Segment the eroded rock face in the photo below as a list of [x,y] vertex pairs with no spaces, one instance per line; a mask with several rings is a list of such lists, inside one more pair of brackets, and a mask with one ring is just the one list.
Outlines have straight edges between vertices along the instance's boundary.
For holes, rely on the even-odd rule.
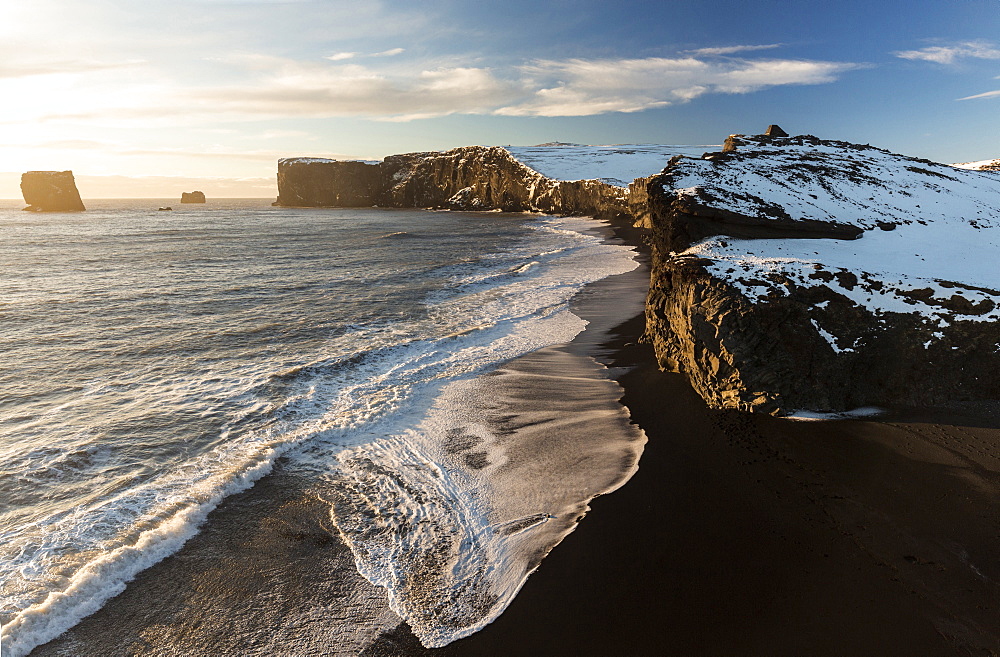
[[356,161],[339,161],[315,158],[288,158],[279,160],[277,177],[278,195],[275,205],[291,207],[370,207],[376,205],[382,184],[379,164]]
[[84,211],[85,207],[78,191],[72,171],[32,171],[22,174],[20,186],[24,200],[28,205],[24,210],[33,211],[63,212],[70,211]]
[[183,192],[181,198],[181,203],[206,203],[206,198],[204,193],[200,191],[194,191],[192,192]]
[[444,152],[397,154],[377,163],[295,159],[279,162],[279,205],[332,207],[369,206],[525,211],[627,219],[651,230],[652,267],[645,339],[653,344],[661,368],[687,373],[695,389],[711,406],[779,414],[794,410],[839,411],[866,405],[923,405],[970,399],[1000,398],[1000,272],[993,264],[1000,249],[1000,178],[992,173],[967,171],[874,148],[808,136],[788,137],[773,129],[769,135],[730,135],[721,151],[671,159],[662,173],[636,179],[625,190],[620,180],[555,180],[542,175],[499,147],[467,147]]
[[1000,287],[993,282],[992,268],[975,265],[977,261],[994,262],[1000,247],[1000,179],[864,146],[802,137],[783,139],[733,136],[729,152],[673,161],[662,175],[644,180],[652,230],[652,271],[645,339],[653,343],[661,368],[687,373],[695,389],[711,406],[781,414],[793,410],[840,411],[867,405],[930,405],[951,401],[1000,397]]
[[620,217],[628,214],[627,190],[597,180],[557,181],[545,177],[516,160],[504,148],[472,146],[441,152],[410,153],[386,157],[381,163],[349,162],[303,158],[280,160],[278,170],[278,198],[276,205],[310,207],[359,207],[446,208],[460,210],[498,210],[514,212],[530,211],[572,215],[591,215],[601,217]]

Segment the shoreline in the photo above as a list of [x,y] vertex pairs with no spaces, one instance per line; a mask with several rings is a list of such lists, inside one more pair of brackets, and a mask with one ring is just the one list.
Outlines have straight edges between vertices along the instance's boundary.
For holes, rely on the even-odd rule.
[[[370,583],[358,573],[351,552],[329,520],[329,505],[315,496],[315,486],[286,470],[280,458],[272,473],[259,480],[252,488],[223,500],[196,534],[177,552],[138,574],[119,595],[52,641],[32,649],[30,656],[77,655],[163,654],[178,655],[240,654],[361,654],[350,650],[334,627],[325,626],[324,620],[337,616],[346,596],[376,628],[389,634],[402,623],[408,633],[410,628],[391,610],[384,590]],[[592,323],[570,343],[552,345],[546,349],[566,349],[571,357],[587,356],[604,342],[603,334],[597,336],[598,326],[606,330],[618,323],[618,304],[591,298],[606,278],[581,288],[570,304],[575,313],[583,303],[593,309]],[[628,280],[621,289],[645,286],[649,275],[641,264],[634,271],[608,278]],[[377,643],[377,633],[351,637],[356,647]],[[613,231],[603,222],[595,221],[591,232],[609,239]],[[631,298],[631,312],[641,312],[645,292]],[[531,357],[545,349],[518,358],[530,367]],[[597,317],[607,309],[607,317]]]
[[[591,512],[543,561],[505,612],[480,632],[438,649],[425,649],[387,605],[384,593],[358,575],[350,554],[328,522],[328,507],[279,467],[251,489],[224,501],[197,535],[180,552],[144,572],[98,612],[30,655],[213,654],[359,654],[368,657],[559,655],[914,655],[987,655],[1000,653],[1000,634],[996,629],[1000,570],[994,551],[1000,530],[1000,424],[983,413],[911,411],[873,420],[798,422],[707,409],[681,375],[660,373],[648,345],[637,344],[645,317],[622,307],[629,291],[648,282],[648,259],[640,250],[639,269],[584,286],[571,305],[593,322],[567,348],[597,357],[624,388],[623,402],[649,437],[636,474],[620,489],[590,502]],[[358,592],[354,603],[382,625],[378,633],[357,638],[359,651],[348,653],[330,618],[349,590]],[[634,228],[594,228],[641,247]]]
[[439,649],[423,649],[403,624],[383,636],[363,657],[462,657],[654,655],[789,655],[1000,655],[1000,561],[995,557],[1000,528],[1000,423],[995,404],[954,409],[903,409],[873,419],[802,422],[707,408],[682,375],[659,372],[649,345],[636,344],[645,324],[642,314],[617,325],[598,348],[625,392],[621,400],[648,438],[637,474],[618,491],[591,501],[592,511],[541,564],[503,615],[476,634]]

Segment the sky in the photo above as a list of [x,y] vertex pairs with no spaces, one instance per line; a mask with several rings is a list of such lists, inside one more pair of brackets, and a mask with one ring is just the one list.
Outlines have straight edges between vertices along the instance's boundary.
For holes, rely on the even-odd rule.
[[663,0],[656,2],[577,0],[86,0],[0,0],[0,198],[18,198],[21,171],[73,169],[83,198],[134,197],[170,198],[197,188],[212,196],[273,197],[277,158],[301,156],[377,159],[393,153],[446,149],[466,145],[527,145],[555,141],[589,144],[719,144],[731,133],[756,134],[774,122],[790,133],[865,143],[946,163],[1000,158],[1000,0],[825,1]]

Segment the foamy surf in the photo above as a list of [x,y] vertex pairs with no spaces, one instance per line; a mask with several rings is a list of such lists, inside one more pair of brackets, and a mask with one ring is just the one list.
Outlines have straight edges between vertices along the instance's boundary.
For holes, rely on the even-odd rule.
[[[56,447],[23,451],[14,441],[0,470],[0,487],[14,483],[20,501],[31,502],[34,489],[16,488],[17,481],[31,481],[44,494],[43,480],[62,481],[60,507],[48,503],[49,514],[33,519],[15,509],[0,527],[0,639],[5,657],[24,655],[78,622],[120,591],[139,572],[181,548],[223,499],[252,485],[284,454],[303,472],[328,471],[330,458],[344,450],[375,449],[383,436],[420,436],[417,423],[430,421],[428,413],[443,388],[536,349],[573,338],[586,324],[567,309],[570,298],[586,283],[635,268],[628,249],[602,244],[598,238],[578,232],[593,225],[586,219],[543,219],[531,225],[537,236],[454,268],[451,289],[420,288],[426,300],[423,311],[402,317],[367,319],[349,325],[313,350],[260,361],[213,361],[203,374],[192,370],[165,379],[156,361],[86,386],[87,402],[118,401],[132,415],[157,398],[134,396],[138,390],[160,391],[164,407],[228,418],[217,432],[192,442],[180,435],[172,460],[128,470],[121,463],[120,446],[101,435],[69,435]],[[497,577],[497,572],[514,573],[528,562],[511,546],[559,523],[559,513],[533,510],[516,516],[497,515],[489,494],[483,507],[468,485],[479,454],[426,450],[426,440],[414,438],[380,454],[380,459],[437,465],[442,478],[421,480],[428,499],[443,500],[422,510],[424,525],[457,526],[484,549],[478,557],[464,551],[454,564],[463,581],[471,583],[444,629],[433,630],[431,618],[423,617],[427,641],[445,641],[486,623],[505,607],[526,575]],[[25,425],[38,440],[79,404],[79,400],[58,404]],[[108,483],[71,506],[70,494],[87,485],[95,476]],[[407,600],[420,599],[421,586],[391,585]],[[496,444],[496,436],[486,423],[479,438],[484,445]],[[504,457],[496,450],[485,472],[495,474]],[[240,289],[227,281],[219,294],[226,298]],[[388,558],[391,570],[402,571],[409,563]],[[288,282],[287,291],[309,288]],[[337,463],[351,464],[350,451]],[[366,489],[362,476],[354,490]],[[476,590],[485,595],[473,605]],[[213,406],[197,405],[206,398]]]
[[504,611],[541,560],[572,530],[589,509],[589,501],[624,484],[634,473],[646,439],[619,403],[620,389],[594,360],[562,349],[550,348],[538,350],[484,376],[449,383],[418,427],[341,453],[330,487],[331,517],[354,554],[360,572],[373,583],[386,589],[392,609],[406,620],[425,647],[439,647],[478,631]]

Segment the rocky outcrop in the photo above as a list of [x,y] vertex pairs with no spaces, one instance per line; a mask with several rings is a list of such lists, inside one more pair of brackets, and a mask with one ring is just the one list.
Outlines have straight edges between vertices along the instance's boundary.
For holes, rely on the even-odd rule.
[[[540,212],[627,220],[650,230],[651,274],[645,339],[653,344],[661,368],[685,373],[698,393],[713,407],[780,414],[795,410],[838,411],[866,405],[922,405],[969,399],[1000,398],[1000,272],[990,265],[1000,250],[1000,178],[993,173],[963,170],[862,145],[803,136],[790,137],[774,125],[765,136],[730,135],[721,151],[705,153],[679,147],[465,147],[448,151],[394,155],[376,163],[297,158],[279,161],[277,205],[339,207],[368,206]],[[586,169],[579,162],[591,152],[619,163],[599,179],[568,180]],[[668,149],[688,154],[671,158],[661,173],[639,178],[623,188],[624,171],[642,170]],[[646,158],[630,169],[619,165],[632,156]]]
[[279,160],[277,177],[278,197],[273,205],[291,207],[370,207],[376,205],[382,186],[379,164],[359,161],[340,161],[316,158],[288,158]]
[[278,168],[278,198],[275,205],[307,207],[360,207],[441,208],[461,210],[493,210],[615,217],[628,216],[628,192],[623,188],[595,180],[561,181],[549,179],[521,163],[504,148],[472,146],[441,152],[414,153],[389,156],[379,163],[356,162],[300,158],[280,160]]
[[636,182],[647,195],[652,233],[652,270],[645,339],[653,344],[661,368],[686,373],[697,391],[711,406],[780,414],[794,410],[838,411],[866,405],[927,405],[949,401],[1000,397],[1000,291],[984,268],[958,266],[958,257],[994,261],[1000,239],[1000,180],[865,146],[807,138],[732,137],[727,153],[707,154],[700,160],[678,158],[660,175]]
[[181,203],[206,203],[206,198],[204,193],[200,191],[194,191],[192,192],[183,192],[181,198]]
[[1000,158],[996,159],[953,164],[952,166],[959,168],[973,170],[995,172],[1000,173]]
[[22,174],[20,186],[24,200],[28,206],[24,210],[33,211],[63,212],[72,211],[84,211],[85,207],[75,183],[72,171],[32,171]]
[[[749,300],[735,284],[713,274],[712,264],[698,257],[657,258],[647,303],[647,340],[653,343],[661,369],[686,373],[696,391],[713,407],[780,414],[795,410],[840,411],[866,406],[913,406],[941,404],[952,401],[997,398],[1000,394],[999,322],[977,321],[974,315],[955,314],[953,322],[943,327],[915,312],[873,312],[844,294],[841,285],[850,283],[850,271],[828,284],[816,279],[815,285],[800,285],[777,274],[765,282],[770,288],[770,295],[758,301]],[[936,300],[942,303],[969,303],[961,294]]]

